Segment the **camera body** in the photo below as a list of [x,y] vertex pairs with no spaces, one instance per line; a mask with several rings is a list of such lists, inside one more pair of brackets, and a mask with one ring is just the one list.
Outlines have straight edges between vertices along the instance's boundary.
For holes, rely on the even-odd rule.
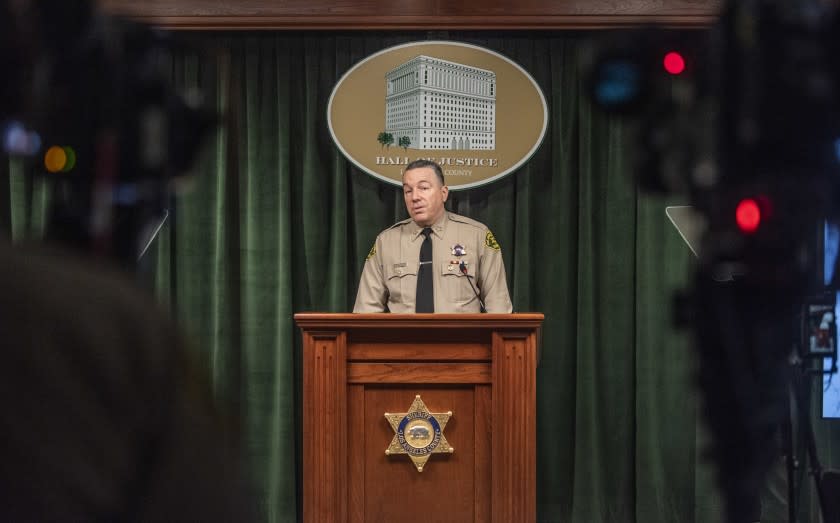
[[195,92],[185,97],[170,85],[173,52],[183,47],[170,35],[100,13],[93,2],[83,0],[33,2],[3,2],[0,6],[0,62],[11,75],[4,83],[0,104],[0,125],[4,134],[5,153],[24,157],[29,174],[48,177],[52,190],[46,236],[50,239],[114,260],[133,269],[150,226],[163,217],[169,204],[173,180],[188,173],[203,140],[216,125],[217,115],[203,107]]
[[[840,195],[840,63],[836,59],[840,44],[837,10],[818,2],[788,2],[777,0],[730,2],[716,27],[687,33],[654,28],[643,29],[597,43],[589,68],[590,98],[608,112],[626,115],[639,132],[633,153],[635,175],[641,187],[649,191],[684,195],[707,222],[707,233],[701,253],[701,264],[738,264],[742,277],[759,285],[784,288],[791,293],[812,293],[819,287],[814,239],[824,219],[834,220]],[[753,222],[743,224],[739,215],[745,199],[753,207]],[[680,70],[669,70],[668,59],[676,53],[685,64]]]
[[[588,62],[590,99],[606,111],[625,116],[638,133],[633,154],[634,176],[646,191],[683,195],[706,222],[694,282],[676,316],[688,320],[699,357],[698,376],[705,415],[713,436],[711,451],[725,498],[728,522],[754,521],[764,477],[779,455],[776,433],[790,419],[789,395],[798,371],[790,363],[803,355],[836,357],[833,297],[840,281],[823,281],[821,236],[825,223],[835,223],[840,209],[840,20],[836,7],[819,1],[744,0],[728,2],[715,28],[688,34],[656,28],[644,29],[597,42]],[[802,328],[814,330],[815,353],[803,341]],[[731,281],[716,281],[721,273],[733,274]],[[817,302],[808,298],[816,295],[831,297]]]

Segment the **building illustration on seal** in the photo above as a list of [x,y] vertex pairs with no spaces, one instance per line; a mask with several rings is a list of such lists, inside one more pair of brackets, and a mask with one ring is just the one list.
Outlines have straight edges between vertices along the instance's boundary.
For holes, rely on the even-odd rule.
[[433,150],[496,150],[496,72],[424,55],[419,55],[389,71],[385,76],[386,86],[385,130],[378,137],[382,145],[397,145],[406,149]]

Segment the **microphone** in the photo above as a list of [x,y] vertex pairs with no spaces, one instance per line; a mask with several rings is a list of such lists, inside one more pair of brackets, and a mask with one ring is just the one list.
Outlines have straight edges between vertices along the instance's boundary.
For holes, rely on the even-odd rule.
[[472,281],[471,281],[466,262],[464,260],[460,260],[459,269],[461,273],[465,276],[471,287],[475,295],[479,302],[480,308],[480,312],[483,313],[487,312],[484,304],[480,297],[480,296]]

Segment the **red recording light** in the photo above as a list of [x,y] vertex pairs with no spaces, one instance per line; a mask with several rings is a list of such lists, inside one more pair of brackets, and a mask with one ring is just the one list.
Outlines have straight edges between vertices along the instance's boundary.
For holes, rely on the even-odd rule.
[[740,230],[745,233],[754,233],[758,228],[761,221],[761,211],[758,202],[753,199],[748,198],[740,201],[736,209],[736,222]]
[[681,54],[672,50],[666,54],[663,61],[663,66],[668,73],[672,75],[680,75],[685,69],[685,61]]

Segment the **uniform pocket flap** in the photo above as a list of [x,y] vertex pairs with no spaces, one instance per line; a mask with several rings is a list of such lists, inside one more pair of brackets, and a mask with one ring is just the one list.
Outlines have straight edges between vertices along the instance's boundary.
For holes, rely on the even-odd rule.
[[418,270],[419,262],[407,262],[391,265],[387,265],[383,267],[386,279],[401,278],[410,275],[416,277]]

